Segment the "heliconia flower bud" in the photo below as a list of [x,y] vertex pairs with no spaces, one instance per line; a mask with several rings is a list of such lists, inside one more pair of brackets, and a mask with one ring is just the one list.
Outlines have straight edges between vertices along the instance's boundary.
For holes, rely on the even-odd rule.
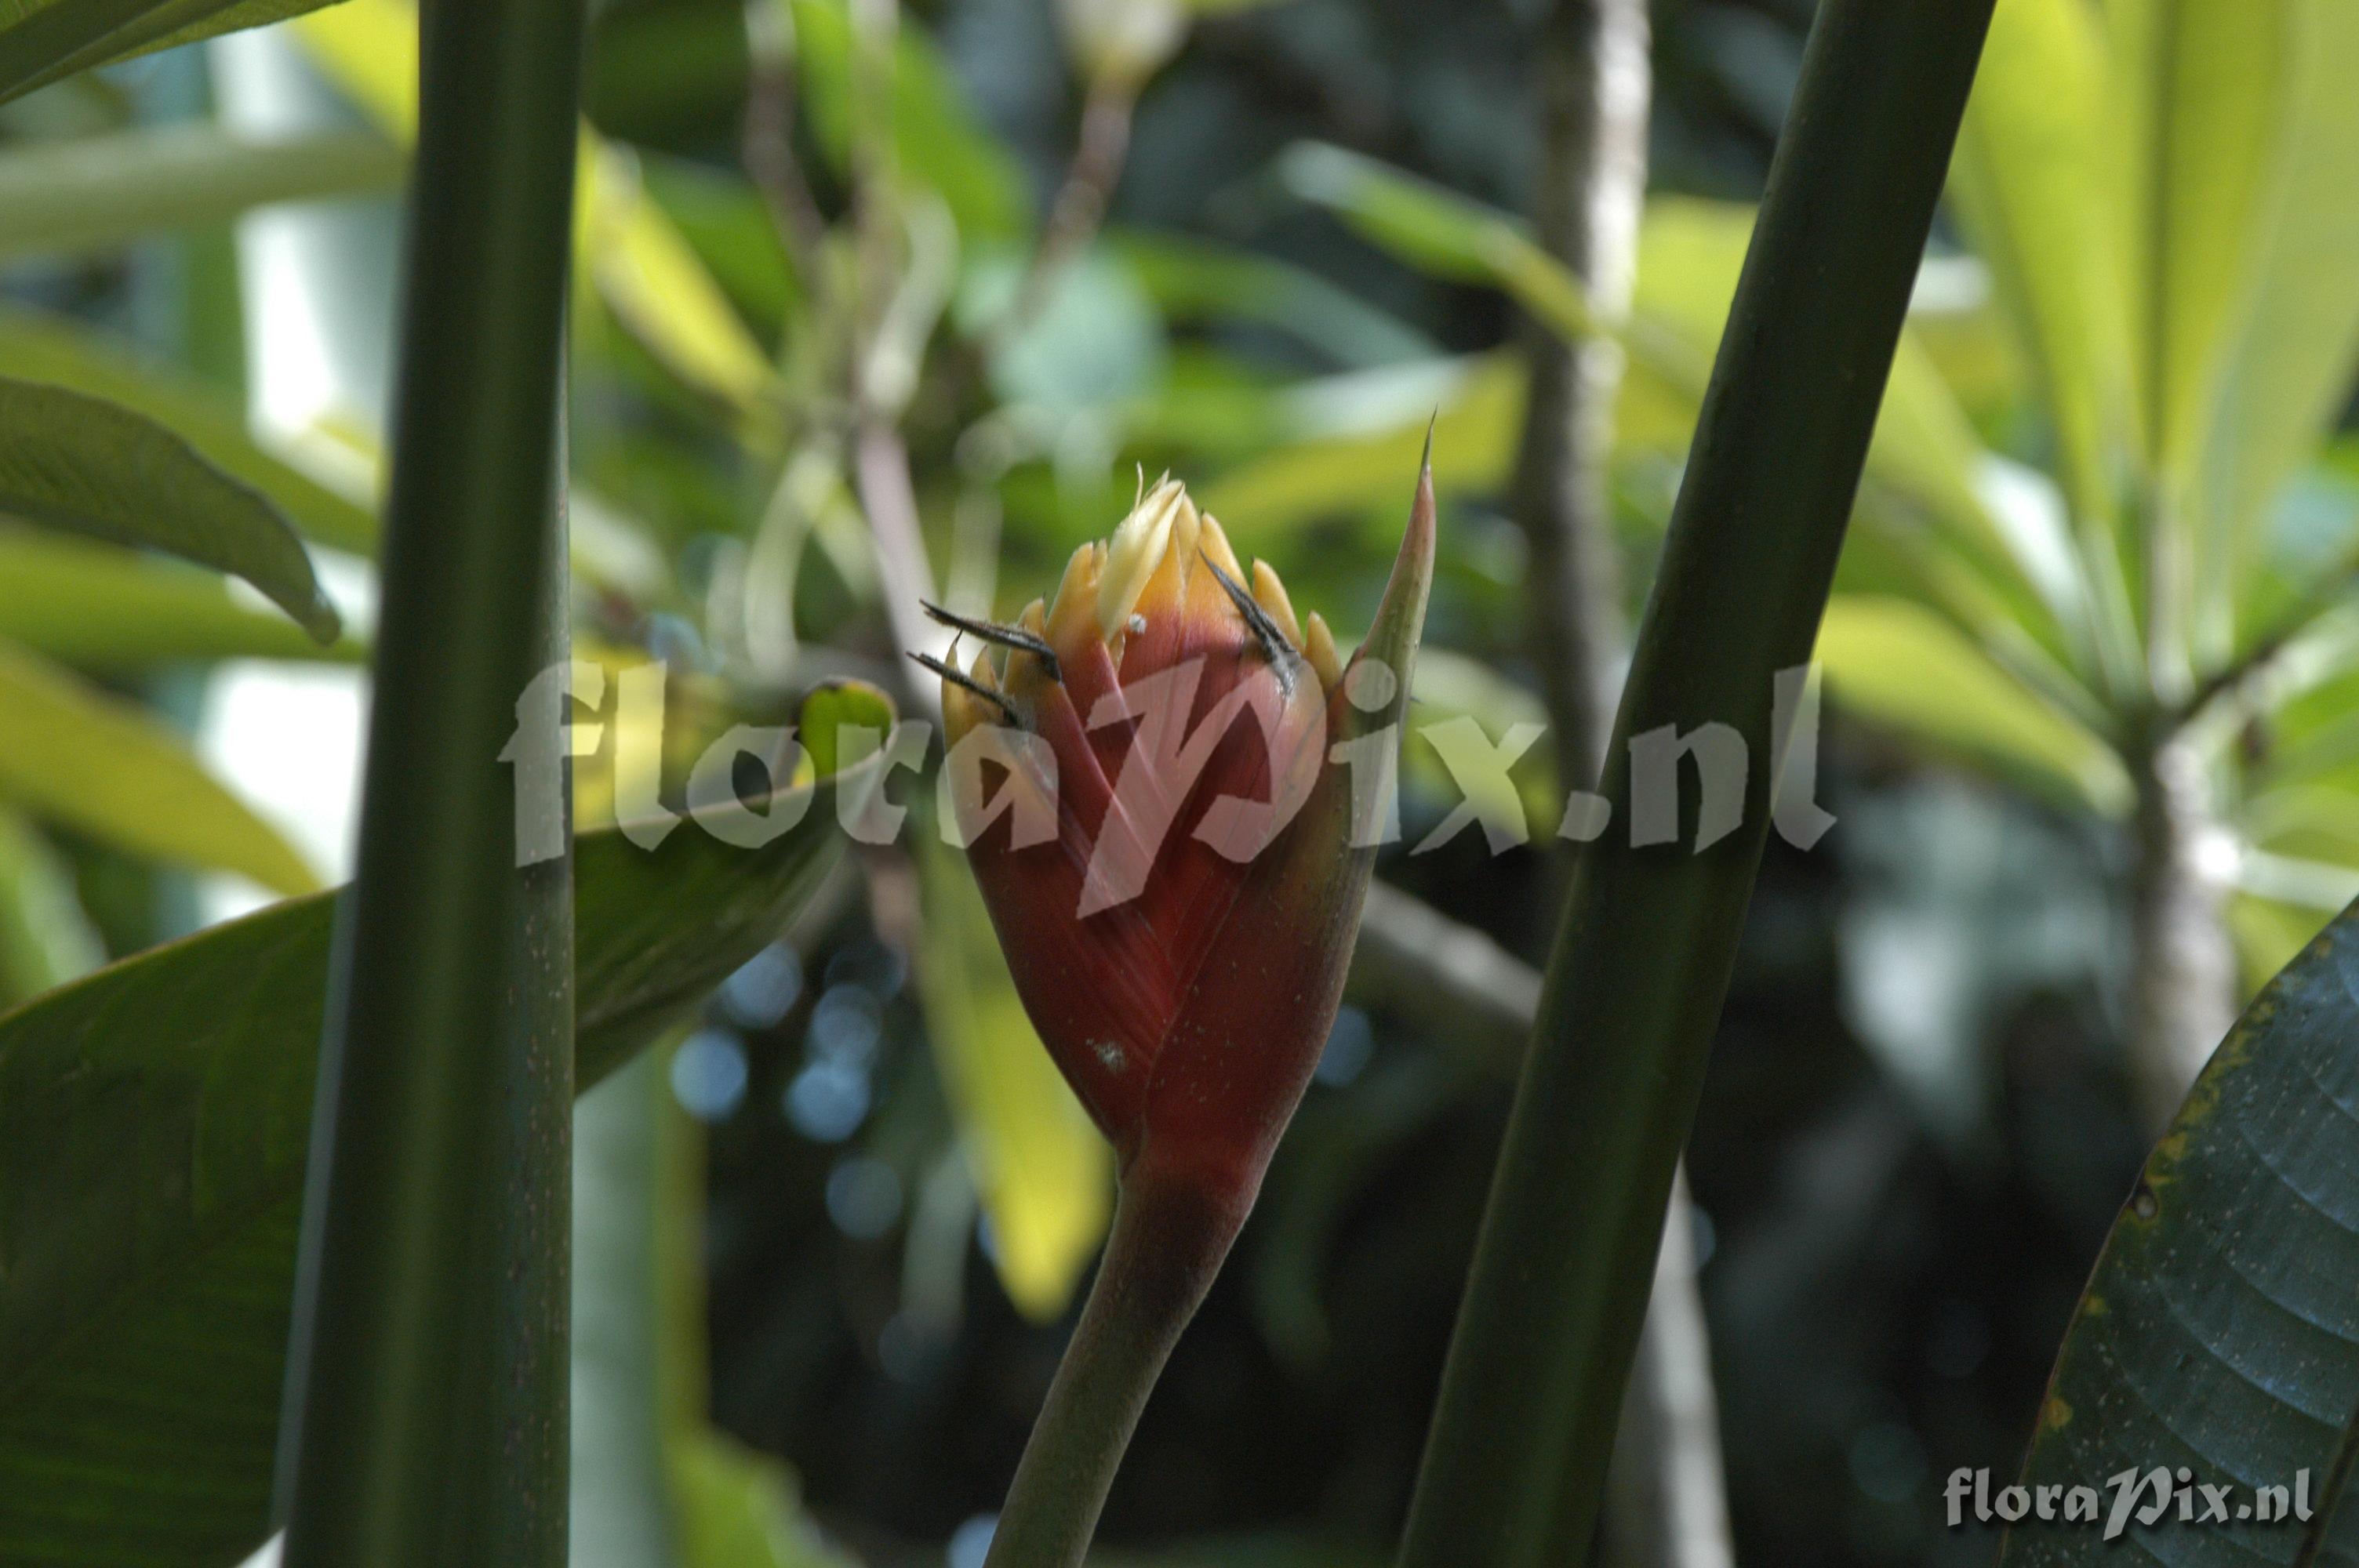
[[994,765],[967,771],[976,788],[953,791],[972,863],[1026,1008],[1060,1070],[1117,1151],[1126,1191],[1146,1176],[1191,1190],[1234,1234],[1317,1063],[1339,1003],[1391,781],[1391,765],[1432,572],[1435,527],[1430,470],[1420,472],[1408,526],[1370,636],[1347,668],[1320,615],[1299,616],[1273,569],[1241,565],[1220,526],[1171,479],[1147,489],[1110,538],[1076,551],[1055,597],[1005,626],[936,613],[986,644],[969,667],[927,662],[940,672],[953,777],[962,746],[981,749]]

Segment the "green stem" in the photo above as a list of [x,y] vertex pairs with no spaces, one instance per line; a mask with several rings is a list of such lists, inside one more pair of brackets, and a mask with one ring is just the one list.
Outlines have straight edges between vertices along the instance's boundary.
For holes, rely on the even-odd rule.
[[1136,1165],[1124,1178],[1109,1239],[1093,1286],[1022,1456],[986,1558],[985,1568],[1080,1568],[1103,1507],[1136,1422],[1176,1342],[1202,1301],[1243,1221],[1245,1206],[1214,1197],[1212,1187]]
[[583,18],[582,0],[431,0],[421,8],[420,124],[407,250],[376,651],[356,878],[340,910],[307,1189],[279,1465],[289,1568],[433,1563],[457,1568],[563,1568],[566,1560],[569,1154],[573,1062],[571,880],[560,759],[562,697],[533,677],[564,660],[566,589],[560,499],[562,352]]
[[[1669,1202],[1770,823],[1776,677],[1809,660],[1993,0],[1822,0],[1699,424],[1602,778],[1614,827],[1581,854],[1489,1201],[1402,1550],[1404,1568],[1556,1568],[1587,1559]],[[1739,827],[1712,842],[1634,843],[1632,738],[1671,726],[1687,735],[1708,724],[1734,729],[1749,762]]]

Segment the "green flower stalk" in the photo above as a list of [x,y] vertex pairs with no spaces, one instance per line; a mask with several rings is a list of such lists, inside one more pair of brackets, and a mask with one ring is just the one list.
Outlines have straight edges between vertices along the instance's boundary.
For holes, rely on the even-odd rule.
[[1433,569],[1435,521],[1430,462],[1420,470],[1406,535],[1369,637],[1347,666],[1320,616],[1299,617],[1267,564],[1244,569],[1218,524],[1169,479],[1145,493],[1109,539],[1076,552],[1052,604],[1036,601],[1010,626],[936,614],[987,644],[968,667],[940,663],[954,800],[973,869],[1027,1010],[1057,1065],[1117,1152],[1120,1188],[1113,1230],[1093,1291],[1019,1467],[989,1556],[989,1568],[1080,1564],[1118,1462],[1157,1376],[1237,1236],[1334,1022],[1376,845],[1386,835],[1397,737]]

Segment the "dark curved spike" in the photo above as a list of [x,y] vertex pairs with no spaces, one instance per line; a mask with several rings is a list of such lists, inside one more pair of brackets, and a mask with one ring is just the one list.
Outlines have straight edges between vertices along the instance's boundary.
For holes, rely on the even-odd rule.
[[1248,624],[1269,661],[1282,673],[1289,673],[1299,655],[1282,631],[1249,592],[1206,553],[1200,549],[1200,557]]
[[1051,680],[1061,680],[1060,667],[1054,649],[1047,641],[1020,627],[966,617],[920,599],[921,608],[937,622],[989,642],[1034,654],[1043,660]]
[[1012,725],[1022,726],[1021,716],[1004,695],[980,683],[945,661],[921,652],[910,651],[908,656],[942,678],[994,704]]

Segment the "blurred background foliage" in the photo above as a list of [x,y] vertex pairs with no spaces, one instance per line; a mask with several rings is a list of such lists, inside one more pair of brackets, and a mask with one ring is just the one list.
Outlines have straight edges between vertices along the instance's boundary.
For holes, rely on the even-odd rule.
[[[1689,1163],[1738,1558],[1866,1564],[1983,1561],[1988,1541],[1940,1529],[1934,1490],[1953,1465],[2015,1465],[2064,1318],[2188,1053],[2144,1003],[2217,959],[2216,1021],[2359,889],[2359,442],[2349,407],[2359,304],[2359,13],[2332,1],[2004,0],[1821,642],[1832,713],[1818,788],[1840,826],[1812,852],[1771,852]],[[1170,470],[1348,636],[1374,607],[1430,416],[1444,528],[1416,724],[1470,719],[1494,740],[1542,715],[1510,487],[1527,387],[1519,323],[1620,344],[1611,541],[1636,611],[1809,25],[1808,0],[1656,0],[1650,188],[1628,312],[1606,320],[1531,236],[1538,1],[612,0],[598,12],[582,157],[572,438],[577,643],[615,668],[669,660],[663,699],[609,715],[679,759],[830,675],[868,676],[926,712],[901,651],[940,647],[914,597],[1009,616],[1127,505],[1138,470]],[[341,871],[368,608],[390,233],[413,111],[414,17],[403,0],[345,0],[259,34],[156,54],[0,105],[0,374],[107,397],[160,420],[303,530],[346,626],[321,647],[247,591],[188,566],[0,519],[0,1002]],[[1107,1156],[1032,1039],[969,881],[919,811],[899,846],[864,851],[788,935],[727,982],[693,1031],[583,1102],[579,1144],[576,1561],[607,1566],[974,1563],[1108,1213]],[[1399,1523],[1508,1096],[1503,1032],[1400,975],[1363,977],[1244,1243],[1152,1404],[1106,1519],[1109,1563],[1277,1564],[1377,1562]],[[1492,857],[1475,832],[1380,868],[1478,945],[1499,1005],[1547,939],[1564,791],[1545,745],[1514,772],[1534,847]],[[1416,845],[1458,800],[1435,749],[1409,742],[1404,842]],[[635,795],[605,751],[578,778],[585,825]],[[0,473],[0,514],[40,518],[39,473]],[[125,508],[187,479],[125,457]]]

